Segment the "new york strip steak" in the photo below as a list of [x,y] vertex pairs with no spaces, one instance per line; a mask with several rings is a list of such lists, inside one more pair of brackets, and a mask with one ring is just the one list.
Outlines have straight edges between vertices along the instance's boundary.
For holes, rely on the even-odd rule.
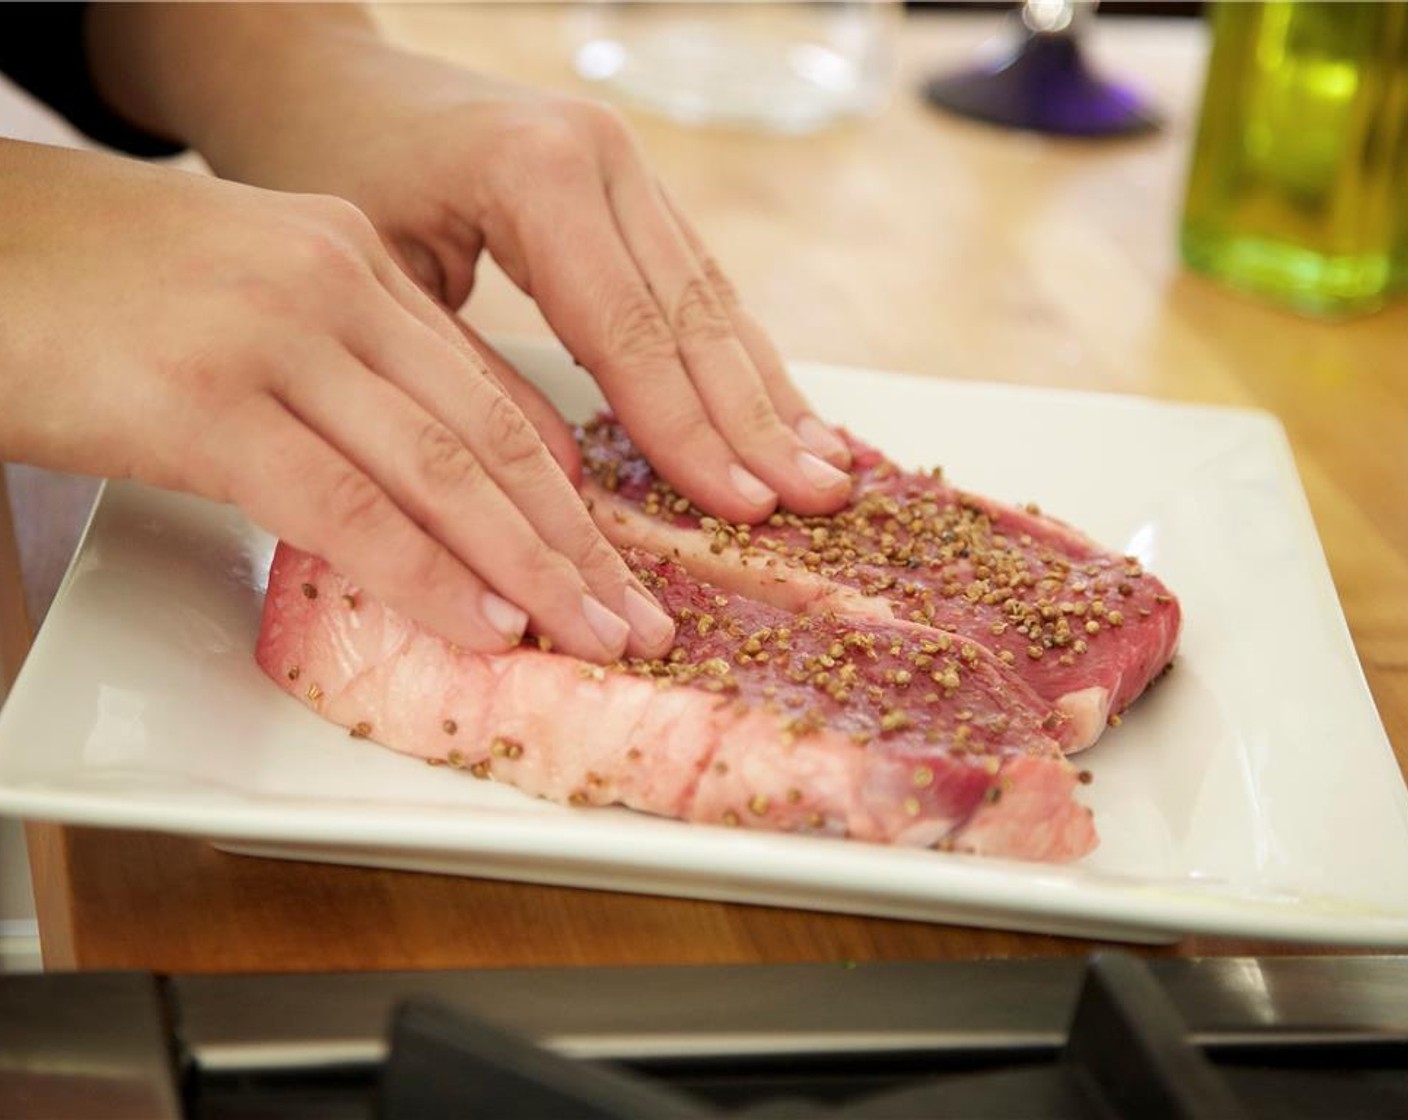
[[358,737],[567,805],[618,805],[688,821],[788,831],[1049,861],[1077,859],[1097,844],[1091,814],[1073,795],[1082,778],[1052,736],[1060,717],[986,648],[914,625],[816,612],[802,615],[700,582],[677,564],[629,551],[626,558],[677,621],[678,642],[667,659],[596,666],[542,648],[531,640],[505,655],[461,651],[366,596],[318,559],[281,544],[274,559],[257,650],[258,664],[287,692]]
[[1065,718],[1055,733],[1068,753],[1088,747],[1171,663],[1180,630],[1180,606],[1165,586],[1134,559],[1109,552],[1073,528],[1030,507],[1016,508],[956,489],[935,472],[908,472],[853,438],[855,497],[848,509],[828,517],[804,517],[781,511],[759,526],[731,525],[703,515],[658,478],[618,424],[603,416],[578,431],[588,479],[584,488],[599,526],[618,547],[636,547],[676,559],[698,577],[796,613],[830,612],[844,618],[906,623],[959,636],[988,650]]

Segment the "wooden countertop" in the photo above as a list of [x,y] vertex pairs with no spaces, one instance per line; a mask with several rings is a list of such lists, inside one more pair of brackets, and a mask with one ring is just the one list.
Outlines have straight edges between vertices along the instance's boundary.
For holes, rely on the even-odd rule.
[[[1408,385],[1403,373],[1408,304],[1343,325],[1311,322],[1249,302],[1179,269],[1174,238],[1205,49],[1200,25],[1099,20],[1096,57],[1147,85],[1170,120],[1164,132],[1113,144],[1060,141],[996,131],[927,110],[913,92],[923,76],[957,65],[996,24],[995,17],[912,15],[902,30],[903,76],[895,103],[877,120],[798,140],[679,128],[644,116],[633,117],[654,162],[788,356],[966,378],[1136,393],[1164,399],[1266,407],[1285,422],[1363,666],[1401,763],[1408,762]],[[223,855],[196,841],[140,833],[36,826],[30,830],[46,958],[51,967],[258,970],[547,964],[902,959],[1085,953],[1090,942],[903,922],[392,872],[270,862]],[[561,10],[535,5],[385,8],[381,19],[396,40],[545,86],[579,89],[567,66],[568,37]],[[23,565],[32,615],[43,612],[91,490],[82,483],[34,472],[10,472],[23,560],[16,559],[0,505],[0,666],[11,670],[27,640],[16,570]],[[468,317],[487,332],[544,334],[541,318],[493,269],[484,266]],[[1273,946],[1198,939],[1163,952],[1275,952]]]

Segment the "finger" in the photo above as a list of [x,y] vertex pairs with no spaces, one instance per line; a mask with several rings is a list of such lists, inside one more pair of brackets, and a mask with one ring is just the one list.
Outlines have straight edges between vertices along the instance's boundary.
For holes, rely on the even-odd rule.
[[[283,380],[276,391],[281,402],[391,496],[396,505],[499,594],[527,612],[534,631],[570,654],[593,660],[614,660],[624,653],[630,627],[586,590],[577,568],[542,539],[520,509],[495,482],[476,453],[449,428],[399,388],[338,347],[317,342],[301,357],[299,375]],[[545,447],[535,443],[539,456],[550,463]]]
[[779,353],[761,324],[743,304],[734,288],[686,216],[663,189],[657,185],[657,189],[732,323],[736,334],[749,354],[781,419],[790,426],[812,451],[837,467],[847,470],[851,462],[851,453],[844,441],[821,419],[790,377]]
[[[572,430],[544,394],[526,379],[446,302],[444,272],[434,255],[418,244],[407,243],[389,248],[392,258],[413,284],[431,299],[447,323],[462,336],[493,376],[532,422],[551,453],[574,486],[581,482],[581,455]],[[378,274],[393,298],[423,323],[431,312],[420,297],[408,291],[398,277]]]
[[480,333],[457,316],[452,316],[452,320],[483,360],[490,373],[530,421],[573,487],[580,486],[582,470],[581,453],[572,429],[544,393],[515,369]]
[[[597,528],[572,481],[564,474],[513,399],[484,372],[484,363],[454,326],[450,328],[454,346],[441,337],[441,331],[407,318],[397,307],[379,302],[359,309],[351,329],[355,354],[368,366],[400,388],[427,413],[440,419],[476,456],[490,477],[522,512],[545,543],[572,562],[596,597],[630,625],[629,651],[635,656],[654,657],[667,652],[674,638],[674,624]],[[504,362],[510,377],[527,384]],[[573,457],[578,454],[569,430]]]
[[233,480],[230,496],[256,523],[295,546],[323,557],[356,585],[463,648],[483,652],[502,652],[518,645],[528,621],[527,614],[495,593],[446,548],[417,526],[367,474],[311,431],[272,397],[260,396],[233,422],[234,438],[212,443],[220,474]]
[[555,181],[556,190],[524,199],[515,231],[525,259],[532,265],[525,280],[553,330],[580,363],[592,373],[628,431],[659,473],[675,488],[701,508],[734,522],[757,522],[776,507],[777,493],[746,467],[712,421],[679,356],[672,331],[619,236],[600,176]]
[[438,252],[419,237],[405,236],[390,238],[383,242],[386,250],[414,282],[438,304],[453,312],[458,311],[467,301],[474,287],[477,259],[482,246],[482,238],[475,232],[468,241],[458,241],[453,247],[447,246]]
[[447,279],[438,257],[418,241],[408,241],[387,246],[394,260],[422,291],[442,306],[448,304]]
[[608,187],[617,226],[629,252],[658,301],[673,334],[685,366],[711,418],[745,465],[779,493],[784,504],[799,513],[832,512],[849,497],[851,478],[814,453],[780,417],[753,359],[736,332],[731,318],[655,184],[637,160],[630,157],[613,173]]

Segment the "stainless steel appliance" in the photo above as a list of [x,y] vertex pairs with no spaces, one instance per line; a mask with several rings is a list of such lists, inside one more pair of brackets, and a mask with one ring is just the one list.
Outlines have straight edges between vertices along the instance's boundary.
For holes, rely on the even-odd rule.
[[1091,959],[846,965],[544,969],[270,976],[162,976],[132,973],[0,977],[0,1116],[233,1120],[248,1118],[564,1118],[729,1117],[1081,1118],[1408,1117],[1408,957],[1235,958],[1145,961],[1114,952]]

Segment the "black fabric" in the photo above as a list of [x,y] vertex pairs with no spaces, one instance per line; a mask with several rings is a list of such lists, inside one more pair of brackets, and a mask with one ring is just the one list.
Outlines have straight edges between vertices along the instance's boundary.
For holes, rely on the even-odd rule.
[[88,4],[67,2],[37,3],[8,3],[0,0],[0,72],[63,116],[87,136],[101,144],[139,157],[171,156],[183,150],[183,146],[148,133],[117,115],[100,97],[89,75],[84,33]]

